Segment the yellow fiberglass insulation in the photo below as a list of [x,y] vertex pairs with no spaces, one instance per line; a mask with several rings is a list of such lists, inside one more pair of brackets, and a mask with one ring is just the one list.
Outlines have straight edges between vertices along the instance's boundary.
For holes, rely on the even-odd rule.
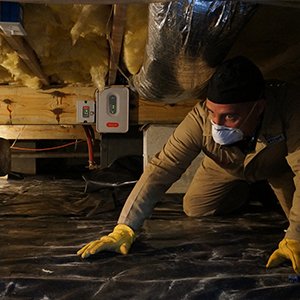
[[79,5],[67,4],[62,5],[60,4],[48,4],[49,7],[54,15],[56,20],[62,27],[68,29],[69,31],[73,27],[77,20],[82,10],[83,6],[84,5],[78,4]]
[[31,73],[27,67],[21,60],[17,53],[13,50],[10,47],[4,40],[1,41],[0,56],[0,65],[8,71],[11,75],[14,80],[21,84],[31,88],[36,89],[40,88],[42,85],[41,81],[35,76]]
[[147,40],[148,20],[148,4],[130,4],[127,8],[127,12],[125,28],[124,37],[124,47],[123,51],[124,59],[125,64],[128,70],[132,74],[137,74],[143,64],[145,48]]
[[57,44],[53,49],[53,53],[61,53],[58,57],[51,55],[48,57],[43,59],[43,68],[45,72],[51,76],[52,81],[59,83],[76,84],[90,84],[91,80],[97,88],[103,90],[105,85],[105,78],[108,71],[108,63],[107,59],[108,55],[108,48],[106,39],[98,37],[94,39],[86,39],[80,38],[74,46],[70,40],[63,44]]
[[[49,5],[25,4],[26,18],[24,17],[26,31],[31,45],[39,58],[43,70],[47,75],[51,83],[60,84],[74,84],[89,85],[93,83],[98,89],[104,89],[105,83],[105,78],[108,71],[108,47],[105,37],[106,33],[105,29],[109,16],[110,6],[93,5],[93,10],[85,9],[90,5]],[[89,11],[99,15],[98,23],[93,25],[78,33],[75,44],[73,37],[74,28],[80,29],[79,22]],[[43,34],[39,33],[43,27]]]
[[100,36],[106,36],[109,32],[110,28],[109,24],[110,18],[112,14],[112,6],[104,5],[84,5],[80,13],[76,22],[71,30],[71,34],[73,43],[76,43],[79,37],[84,38],[90,34],[94,34]]
[[94,84],[99,90],[103,90],[105,86],[105,81],[106,75],[108,71],[108,47],[106,38],[90,35],[89,38],[79,38],[77,42],[72,49],[70,55],[73,61],[80,57],[84,57],[84,60],[82,60],[78,63],[81,63],[83,67],[87,68]]

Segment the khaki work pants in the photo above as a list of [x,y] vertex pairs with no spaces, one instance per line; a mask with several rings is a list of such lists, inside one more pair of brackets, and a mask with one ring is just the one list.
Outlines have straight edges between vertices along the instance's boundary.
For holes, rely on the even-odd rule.
[[[215,215],[224,215],[229,214],[238,210],[247,203],[250,198],[250,185],[243,178],[239,178],[228,173],[219,167],[215,168],[211,163],[209,158],[205,157],[197,171],[183,199],[183,209],[187,216],[196,217]],[[295,189],[292,172],[287,172],[276,177],[272,177],[268,181],[282,208],[288,218],[289,213],[292,203],[293,196]]]

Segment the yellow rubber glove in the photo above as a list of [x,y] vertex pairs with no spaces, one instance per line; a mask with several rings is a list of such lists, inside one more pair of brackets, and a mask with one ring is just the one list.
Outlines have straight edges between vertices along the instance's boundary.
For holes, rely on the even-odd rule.
[[83,258],[86,258],[100,251],[108,250],[109,251],[113,251],[124,255],[128,253],[131,246],[135,238],[135,234],[133,230],[128,226],[124,224],[118,224],[114,229],[112,233],[102,237],[98,240],[93,241],[89,243],[82,248],[76,253]]
[[271,267],[275,267],[287,260],[291,260],[293,267],[294,271],[298,274],[300,274],[300,241],[291,239],[284,238],[279,244],[279,245],[278,249],[273,252],[268,261],[266,266],[267,268]]

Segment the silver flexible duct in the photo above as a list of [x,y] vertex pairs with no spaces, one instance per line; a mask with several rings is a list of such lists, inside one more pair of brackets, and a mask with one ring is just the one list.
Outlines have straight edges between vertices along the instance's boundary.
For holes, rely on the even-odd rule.
[[133,84],[140,97],[150,100],[156,100],[168,103],[174,103],[186,99],[197,98],[204,89],[215,67],[225,58],[237,35],[243,26],[250,18],[256,10],[256,5],[252,4],[233,1],[215,1],[181,0],[176,2],[164,3],[153,3],[149,5],[149,24],[148,39],[144,63],[139,73],[133,77]]

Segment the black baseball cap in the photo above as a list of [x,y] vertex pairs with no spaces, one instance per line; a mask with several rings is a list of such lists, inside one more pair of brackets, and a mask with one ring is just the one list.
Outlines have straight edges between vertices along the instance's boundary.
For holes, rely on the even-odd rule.
[[262,74],[258,67],[253,62],[247,58],[242,56],[238,56],[225,61],[217,67],[208,84],[207,99],[215,103],[222,104],[227,104],[247,102],[256,101],[262,98],[264,94],[264,79]]

